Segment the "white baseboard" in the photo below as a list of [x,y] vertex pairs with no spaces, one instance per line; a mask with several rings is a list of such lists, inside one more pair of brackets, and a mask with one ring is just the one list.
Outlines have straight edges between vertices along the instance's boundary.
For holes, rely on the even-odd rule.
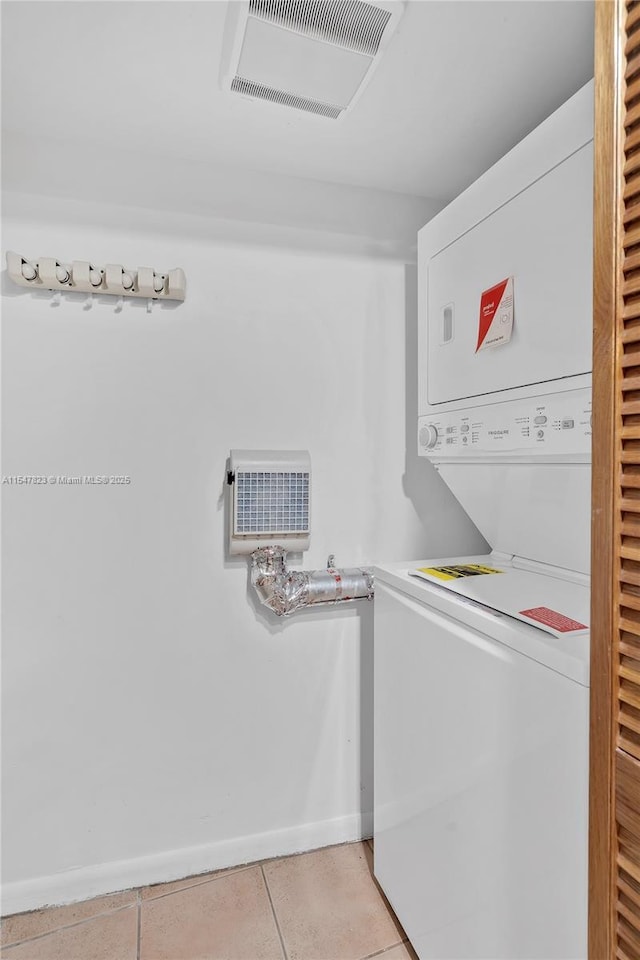
[[355,814],[344,817],[246,836],[124,860],[103,863],[27,880],[3,883],[1,890],[1,911],[4,916],[48,906],[65,904],[148,884],[165,882],[215,870],[279,856],[284,856],[371,836],[372,816]]

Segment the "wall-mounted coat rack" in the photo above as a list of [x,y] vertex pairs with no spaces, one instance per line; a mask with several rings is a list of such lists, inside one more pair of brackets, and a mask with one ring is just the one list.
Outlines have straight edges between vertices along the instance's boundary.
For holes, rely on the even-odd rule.
[[149,300],[173,300],[184,301],[186,294],[186,279],[184,271],[180,268],[172,269],[165,273],[157,273],[153,268],[143,267],[133,270],[118,264],[107,264],[103,268],[84,261],[74,261],[68,265],[51,258],[41,258],[37,260],[29,260],[9,250],[6,256],[8,274],[14,282],[22,286],[59,292],[65,291],[104,295],[113,295],[120,298],[127,297],[145,298]]

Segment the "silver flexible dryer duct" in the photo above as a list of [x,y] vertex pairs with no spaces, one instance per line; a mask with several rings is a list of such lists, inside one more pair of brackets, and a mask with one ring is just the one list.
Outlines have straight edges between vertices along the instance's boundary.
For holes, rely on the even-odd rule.
[[271,546],[258,549],[251,554],[251,575],[252,583],[262,603],[270,608],[279,616],[285,616],[309,605],[336,603],[359,599],[373,599],[374,593],[373,573],[363,568],[347,569],[335,569],[331,567],[325,570],[305,571],[288,571],[286,565],[286,551],[281,546]]

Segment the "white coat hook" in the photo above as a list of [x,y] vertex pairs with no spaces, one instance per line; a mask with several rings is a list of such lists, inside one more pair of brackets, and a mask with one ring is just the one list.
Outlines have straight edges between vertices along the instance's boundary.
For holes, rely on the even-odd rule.
[[54,291],[51,300],[51,306],[56,307],[60,306],[61,302],[61,293],[58,289],[58,291]]
[[116,301],[115,312],[122,312],[124,304],[124,298],[123,296],[119,296]]
[[22,277],[29,281],[36,279],[38,274],[37,267],[28,261],[22,260],[21,271]]
[[152,312],[154,300],[150,297],[147,301],[147,313],[151,313]]

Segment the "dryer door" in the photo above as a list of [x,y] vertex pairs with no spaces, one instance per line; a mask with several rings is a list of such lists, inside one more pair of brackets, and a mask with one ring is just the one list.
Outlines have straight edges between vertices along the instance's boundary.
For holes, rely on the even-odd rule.
[[[428,264],[428,401],[431,405],[587,373],[591,370],[592,330],[591,282],[592,266],[592,143],[588,143],[433,257]],[[477,351],[481,297],[484,291],[513,276],[514,325],[511,341]]]

